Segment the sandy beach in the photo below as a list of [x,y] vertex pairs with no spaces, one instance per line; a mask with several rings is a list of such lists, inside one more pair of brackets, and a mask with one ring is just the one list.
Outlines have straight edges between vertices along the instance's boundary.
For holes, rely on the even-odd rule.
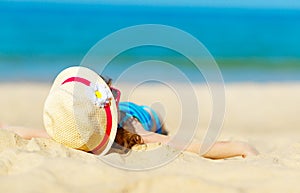
[[[185,152],[181,153],[176,159],[168,164],[152,170],[135,172],[118,169],[107,164],[90,154],[65,147],[49,139],[35,138],[27,141],[14,134],[4,130],[0,130],[0,192],[15,193],[54,192],[59,193],[76,192],[103,193],[122,192],[126,193],[141,192],[228,192],[233,193],[274,192],[300,192],[299,180],[300,176],[300,83],[232,83],[226,85],[226,114],[219,140],[238,140],[247,142],[256,147],[261,155],[255,157],[241,158],[235,158],[224,160],[212,160],[203,158],[196,154]],[[50,88],[50,84],[24,83],[0,83],[0,122],[11,125],[22,126],[29,128],[43,129],[42,113],[44,101]],[[207,88],[203,85],[197,85],[197,94],[201,116],[199,116],[199,131],[195,137],[199,139],[203,136],[203,130],[209,125],[211,110],[211,99]],[[163,113],[166,117],[166,125],[171,134],[176,133],[180,111],[174,104],[179,103],[174,96],[162,98],[161,102],[167,101]],[[152,86],[148,88],[140,88],[131,99],[141,104],[148,103],[151,99],[149,89],[161,94],[161,96],[170,96],[170,91],[159,86]],[[122,155],[116,154],[110,154],[109,156],[121,159]],[[177,89],[185,89],[184,86],[178,85]],[[129,156],[135,156],[139,152],[135,152]],[[131,85],[123,85],[124,89]]]

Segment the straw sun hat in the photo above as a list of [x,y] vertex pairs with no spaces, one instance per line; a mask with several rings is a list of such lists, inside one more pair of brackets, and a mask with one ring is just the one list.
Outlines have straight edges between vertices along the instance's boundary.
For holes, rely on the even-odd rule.
[[83,67],[70,67],[61,72],[56,78],[44,105],[44,123],[47,133],[56,141],[69,147],[102,155],[106,153],[113,144],[117,129],[118,112],[115,100],[109,87],[99,75],[90,69]]

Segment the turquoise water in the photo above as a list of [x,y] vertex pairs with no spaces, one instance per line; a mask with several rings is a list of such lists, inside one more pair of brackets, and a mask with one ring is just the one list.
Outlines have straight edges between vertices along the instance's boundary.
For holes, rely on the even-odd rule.
[[[84,4],[44,3],[0,2],[0,81],[51,81],[60,70],[68,66],[80,64],[81,59],[92,46],[101,39],[113,32],[122,28],[134,25],[152,23],[174,26],[186,31],[200,40],[208,49],[215,58],[222,70],[225,81],[291,81],[300,80],[300,10],[260,9],[185,7],[118,6],[95,4]],[[145,48],[130,50],[122,54],[115,62],[128,65],[147,59],[158,59],[176,63],[187,72],[194,81],[202,81],[193,70],[189,68],[188,62],[177,53],[161,48]],[[114,77],[113,70],[109,75]]]

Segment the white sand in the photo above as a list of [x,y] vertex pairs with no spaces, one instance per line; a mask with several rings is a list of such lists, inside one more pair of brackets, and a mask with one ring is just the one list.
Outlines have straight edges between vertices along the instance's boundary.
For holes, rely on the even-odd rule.
[[[0,192],[16,193],[51,192],[61,193],[70,192],[156,192],[276,192],[300,192],[299,180],[300,176],[300,84],[296,83],[274,84],[256,84],[247,83],[226,85],[226,98],[227,110],[223,129],[219,140],[242,140],[254,145],[261,153],[258,157],[236,158],[225,160],[209,160],[192,153],[184,152],[178,158],[166,165],[153,170],[135,172],[117,169],[108,165],[91,154],[67,148],[48,139],[40,139],[24,140],[12,133],[0,129]],[[0,89],[0,121],[8,124],[43,129],[42,114],[43,103],[50,87],[49,85],[29,84],[1,84]],[[150,87],[156,92],[166,97],[160,100],[166,104],[163,112],[167,117],[167,125],[172,134],[176,133],[180,108],[173,104],[177,104],[176,97],[172,96],[169,90],[159,87]],[[198,94],[201,111],[200,122],[199,126],[200,130],[196,137],[200,139],[210,120],[211,104],[209,94],[204,86],[199,86]],[[135,101],[148,104],[154,98],[144,87],[131,98]],[[109,156],[120,160],[124,160],[120,154],[110,154]],[[138,152],[130,154],[134,160],[138,156]],[[182,86],[177,85],[181,89],[186,89]]]

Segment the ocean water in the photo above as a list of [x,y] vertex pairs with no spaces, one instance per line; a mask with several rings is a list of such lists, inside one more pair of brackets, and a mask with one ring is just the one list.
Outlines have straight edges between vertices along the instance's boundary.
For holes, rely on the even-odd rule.
[[[225,81],[300,81],[300,10],[225,8],[183,7],[125,6],[94,4],[72,3],[14,2],[0,2],[0,81],[51,81],[60,70],[73,65],[79,65],[82,59],[91,47],[106,36],[115,31],[129,26],[143,24],[162,24],[176,27],[189,33],[202,42],[210,52],[217,62],[222,72]],[[190,68],[191,64],[182,55],[164,48],[152,47],[145,47],[128,50],[113,61],[111,70],[106,73],[115,78],[118,65],[130,66],[135,63],[150,59],[159,60],[175,63],[181,69],[194,81],[204,81],[198,75],[194,68]]]

